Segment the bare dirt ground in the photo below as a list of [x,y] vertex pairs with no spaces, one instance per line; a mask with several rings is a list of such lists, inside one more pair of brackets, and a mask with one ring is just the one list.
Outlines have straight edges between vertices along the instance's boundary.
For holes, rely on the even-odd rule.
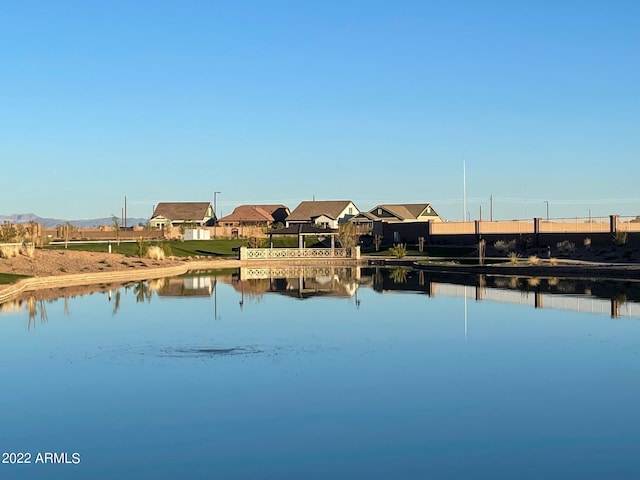
[[11,258],[0,258],[0,273],[18,274],[38,277],[64,275],[68,274],[106,272],[159,267],[167,267],[184,264],[187,259],[168,259],[160,261],[143,258],[128,257],[120,254],[114,254],[65,250],[45,250],[37,249],[33,258],[21,255]]

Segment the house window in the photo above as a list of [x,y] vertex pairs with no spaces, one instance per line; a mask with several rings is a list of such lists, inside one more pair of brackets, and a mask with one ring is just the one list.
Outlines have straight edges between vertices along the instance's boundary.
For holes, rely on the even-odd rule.
[[380,208],[378,208],[377,213],[378,216],[382,215],[382,209]]
[[351,207],[348,208],[348,212],[351,216],[353,213],[353,208]]
[[429,215],[431,212],[431,208],[429,205],[426,210]]

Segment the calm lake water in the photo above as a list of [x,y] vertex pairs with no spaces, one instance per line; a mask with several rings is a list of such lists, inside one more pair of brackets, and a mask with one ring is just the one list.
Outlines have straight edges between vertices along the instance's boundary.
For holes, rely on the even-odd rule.
[[[640,475],[640,305],[637,285],[553,279],[461,278],[434,277],[405,270],[328,268],[280,271],[250,269],[137,283],[117,288],[103,286],[88,294],[46,292],[0,306],[0,447],[7,461],[16,460],[7,453],[29,453],[31,464],[0,464],[0,478],[141,479],[431,478],[436,479],[639,479]],[[34,463],[39,453],[66,453],[68,464]]]

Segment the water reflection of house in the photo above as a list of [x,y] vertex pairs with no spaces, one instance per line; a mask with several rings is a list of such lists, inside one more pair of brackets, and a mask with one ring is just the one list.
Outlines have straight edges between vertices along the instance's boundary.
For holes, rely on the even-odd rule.
[[374,290],[380,293],[403,292],[408,292],[425,293],[433,297],[433,285],[430,276],[424,272],[406,267],[388,268],[362,268],[362,279],[370,284]]
[[185,277],[166,278],[156,291],[159,297],[210,297],[215,287],[215,278],[208,276],[189,276]]
[[318,267],[300,266],[292,266],[280,268],[241,268],[239,277],[233,283],[233,289],[244,295],[257,295],[267,293],[275,293],[295,298],[302,299],[317,297],[334,297],[351,298],[357,291],[360,267],[322,266]]

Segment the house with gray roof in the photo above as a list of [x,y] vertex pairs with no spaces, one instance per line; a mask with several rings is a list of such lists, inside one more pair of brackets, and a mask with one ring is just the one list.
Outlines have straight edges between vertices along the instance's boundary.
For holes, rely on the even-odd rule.
[[303,201],[296,207],[286,219],[286,227],[301,224],[309,224],[319,226],[325,228],[337,228],[340,224],[348,222],[353,217],[359,214],[359,210],[351,200],[314,201]]
[[204,226],[212,226],[215,221],[215,216],[210,202],[160,202],[156,207],[150,220],[150,224],[152,228],[174,227],[183,225]]
[[442,219],[429,202],[416,204],[380,204],[368,211],[361,213],[349,221],[356,225],[360,234],[367,231],[373,235],[377,235],[390,242],[416,242],[419,237],[427,237],[429,230],[429,224],[433,222],[442,222]]
[[419,203],[417,204],[382,204],[375,207],[368,212],[373,219],[384,221],[388,223],[411,222],[427,222],[425,221],[441,222],[442,220],[438,213],[433,208],[430,203]]

